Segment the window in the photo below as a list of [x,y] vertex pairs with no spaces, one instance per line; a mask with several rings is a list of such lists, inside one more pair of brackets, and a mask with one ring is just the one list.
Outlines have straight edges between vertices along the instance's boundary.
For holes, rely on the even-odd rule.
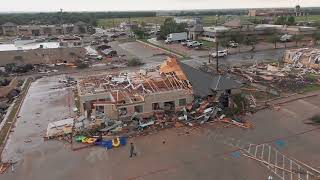
[[143,105],[136,105],[138,106],[134,106],[134,111],[138,113],[143,113]]
[[164,109],[167,111],[173,111],[175,108],[175,102],[174,101],[170,101],[168,102],[164,102]]
[[119,115],[120,116],[126,116],[127,114],[127,108],[125,107],[121,107],[121,109],[120,107],[118,111]]
[[102,113],[104,113],[104,106],[96,106],[96,111]]
[[160,104],[158,103],[152,103],[152,110],[159,110],[160,108]]
[[183,99],[179,99],[179,106],[184,106],[188,103],[186,103],[186,99],[185,98]]

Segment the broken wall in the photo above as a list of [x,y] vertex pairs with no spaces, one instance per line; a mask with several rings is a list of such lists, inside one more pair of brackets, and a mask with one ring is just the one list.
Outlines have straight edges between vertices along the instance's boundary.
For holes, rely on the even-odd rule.
[[174,91],[170,91],[155,93],[148,95],[145,96],[145,100],[144,111],[145,113],[154,111],[153,110],[152,107],[153,107],[152,103],[159,103],[161,109],[164,105],[164,102],[174,101],[175,103],[175,108],[180,107],[179,104],[179,99],[186,99],[186,103],[188,104],[192,102],[194,98],[192,94],[187,90],[172,90]]

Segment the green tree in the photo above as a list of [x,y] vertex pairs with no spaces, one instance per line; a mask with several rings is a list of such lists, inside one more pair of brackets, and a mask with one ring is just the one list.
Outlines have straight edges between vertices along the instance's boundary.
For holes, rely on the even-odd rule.
[[287,23],[285,24],[290,25],[294,25],[295,23],[295,17],[293,16],[289,16],[287,19]]
[[129,60],[128,59],[127,66],[131,67],[143,65],[144,63],[139,59],[137,58],[133,58]]
[[257,37],[255,36],[248,36],[244,39],[244,43],[247,45],[250,45],[252,48],[251,52],[252,51],[256,50],[255,49],[255,45],[256,45],[258,41],[257,42]]
[[136,28],[138,29],[134,29],[133,32],[136,36],[138,39],[144,39],[146,36],[144,30],[141,28]]
[[302,40],[303,38],[303,36],[301,35],[294,35],[292,38],[292,40],[296,42],[296,46],[298,46],[298,42]]
[[146,25],[147,24],[143,21],[141,21],[140,24],[143,29]]
[[275,24],[280,25],[285,25],[287,21],[287,18],[284,16],[279,16],[281,17],[277,17],[275,21]]
[[8,63],[10,64],[6,64],[5,67],[6,72],[11,72],[15,70],[16,68],[16,64],[14,63]]
[[277,34],[273,34],[269,36],[268,35],[267,41],[274,44],[274,47],[276,50],[277,46],[277,42],[279,42],[279,38]]
[[181,23],[177,24],[174,20],[173,18],[166,18],[163,25],[161,25],[160,30],[159,37],[157,38],[164,40],[162,39],[166,39],[167,35],[171,33],[186,32],[186,30],[187,24],[183,23]]
[[320,31],[315,32],[313,35],[312,35],[315,41],[319,41],[320,39]]

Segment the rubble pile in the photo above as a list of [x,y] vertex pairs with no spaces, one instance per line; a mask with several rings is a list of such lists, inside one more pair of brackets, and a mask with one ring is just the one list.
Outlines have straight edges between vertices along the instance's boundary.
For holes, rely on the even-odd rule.
[[318,76],[320,75],[320,70],[300,67],[296,67],[292,64],[287,64],[281,65],[277,63],[275,64],[257,64],[248,67],[246,66],[231,69],[231,72],[240,76],[247,80],[248,84],[258,83],[267,87],[276,89],[276,91],[281,92],[294,92],[302,90],[308,86],[313,85],[320,85]]
[[301,48],[297,49],[287,50],[285,52],[284,58],[284,62],[285,62],[292,65],[292,66],[302,68],[304,67],[305,68],[320,69],[320,49],[314,48]]
[[[78,106],[80,117],[71,118],[48,124],[47,137],[49,138],[60,137],[60,139],[69,142],[73,141],[69,138],[76,136],[79,142],[86,145],[95,143],[98,138],[108,141],[99,145],[104,147],[108,145],[110,149],[110,140],[116,137],[131,137],[156,133],[162,129],[185,126],[190,127],[198,126],[210,122],[220,122],[225,123],[243,128],[251,128],[247,124],[247,122],[235,117],[235,115],[244,112],[249,105],[245,105],[246,101],[237,102],[233,93],[243,84],[227,75],[219,75],[213,76],[180,62],[175,59],[170,58],[160,65],[159,69],[142,69],[138,72],[121,72],[112,74],[91,76],[78,79],[76,87]],[[72,87],[74,81],[61,80],[62,83],[70,83]],[[116,140],[116,145],[120,142]]]

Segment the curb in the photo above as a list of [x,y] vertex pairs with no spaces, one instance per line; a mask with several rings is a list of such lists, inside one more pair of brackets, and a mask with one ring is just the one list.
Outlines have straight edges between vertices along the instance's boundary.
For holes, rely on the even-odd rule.
[[[17,118],[18,115],[20,111],[21,107],[24,102],[26,96],[28,92],[30,87],[31,87],[32,79],[28,78],[27,80],[26,78],[24,85],[27,85],[27,87],[25,87],[25,88],[22,92],[24,93],[20,103],[18,106],[18,108],[12,120],[9,128],[7,133],[6,134],[3,142],[1,146],[0,147],[0,162],[2,162],[2,154],[7,142],[9,136],[11,132],[12,127],[15,125]],[[30,80],[31,81],[27,84],[25,83]],[[7,118],[6,122],[8,120]],[[9,115],[11,112],[10,110],[10,112]]]
[[140,40],[135,40],[138,42],[149,46],[155,48],[159,49],[170,54],[177,56],[179,58],[183,58],[185,57],[174,52],[164,49],[153,44],[151,42],[147,43]]

